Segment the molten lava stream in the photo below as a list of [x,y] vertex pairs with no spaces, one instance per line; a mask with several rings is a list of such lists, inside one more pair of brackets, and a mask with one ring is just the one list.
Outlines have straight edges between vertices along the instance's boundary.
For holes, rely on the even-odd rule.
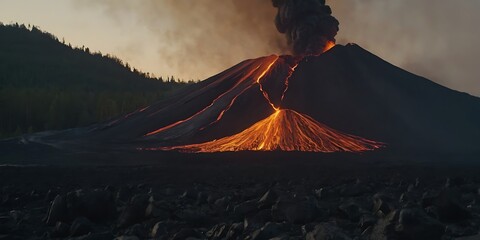
[[298,66],[298,61],[290,70],[285,81],[285,88],[282,94],[280,102],[282,103],[284,99],[289,87],[289,83],[290,79]]
[[222,119],[224,115],[233,105],[237,99],[241,95],[252,87],[253,87],[255,83],[259,84],[260,85],[260,89],[263,95],[271,106],[276,110],[277,108],[272,103],[269,98],[267,93],[264,91],[262,86],[260,82],[262,78],[264,78],[267,73],[270,72],[272,67],[273,67],[280,57],[279,56],[275,56],[275,58],[269,63],[265,69],[264,68],[257,77],[255,77],[256,80],[249,86],[244,89],[230,101],[226,108],[223,109],[218,116],[215,121],[212,122],[206,126],[199,129],[201,131],[217,123]]
[[384,144],[339,132],[328,127],[316,121],[310,117],[291,110],[277,110],[274,114],[259,122],[247,129],[235,135],[204,143],[181,146],[165,147],[150,150],[176,150],[184,152],[200,153],[217,152],[250,151],[272,151],[276,150],[287,151],[322,152],[328,153],[333,152],[362,152],[377,149],[383,146]]
[[323,53],[327,52],[328,51],[337,45],[336,44],[334,41],[328,41],[323,51]]
[[273,55],[266,58],[258,64],[258,66],[252,69],[228,90],[220,95],[211,102],[208,106],[189,117],[183,120],[178,121],[166,126],[146,134],[143,136],[152,136],[187,122],[202,114],[211,108],[215,106],[218,101],[234,90],[247,80],[253,80],[250,84],[233,97],[229,104],[224,109],[220,111],[219,116],[213,123],[207,124],[207,126],[219,121],[225,112],[225,111],[229,109],[234,102],[236,98],[261,79],[269,72],[272,66],[276,63],[280,56]]
[[[225,112],[229,110],[237,98],[245,91],[257,83],[265,99],[270,105],[274,111],[272,115],[237,134],[219,139],[203,143],[180,146],[165,147],[146,149],[147,150],[161,150],[165,151],[174,150],[185,152],[199,153],[220,152],[247,151],[276,151],[274,150],[287,151],[320,152],[330,153],[331,152],[362,152],[381,148],[384,144],[359,137],[343,133],[330,128],[318,122],[309,116],[297,112],[289,109],[281,109],[273,104],[268,93],[264,89],[261,81],[271,69],[279,57],[270,62],[267,67],[264,67],[253,83],[238,94],[234,96],[226,108],[222,110],[216,120],[207,126],[209,126],[219,121],[223,116]],[[289,80],[293,74],[298,64],[295,64],[290,70],[285,80],[285,88],[281,97],[280,105],[282,103],[288,88]]]

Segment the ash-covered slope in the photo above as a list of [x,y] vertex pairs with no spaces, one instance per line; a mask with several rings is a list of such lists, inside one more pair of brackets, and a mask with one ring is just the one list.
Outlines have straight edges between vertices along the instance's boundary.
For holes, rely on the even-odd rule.
[[[339,136],[353,136],[349,144],[365,146],[361,151],[375,149],[385,143],[388,149],[403,151],[442,152],[460,153],[471,152],[480,152],[480,99],[451,90],[395,67],[356,45],[345,46],[338,45],[320,56],[298,59],[288,56],[271,56],[245,61],[207,80],[184,89],[169,100],[155,104],[104,124],[99,124],[90,128],[73,130],[35,139],[45,143],[66,146],[79,144],[137,149],[179,149],[183,146],[193,146],[218,140],[222,143],[230,141],[244,142],[237,137],[256,138],[252,135],[244,136],[245,131],[255,135],[255,126],[263,120],[267,120],[278,111],[292,110],[311,120],[293,126],[301,127],[291,133],[302,132],[304,123],[313,122],[321,128],[326,127]],[[325,139],[326,136],[310,134],[308,139]],[[236,146],[228,150],[256,150],[255,146],[250,149]],[[280,150],[305,150],[301,147],[287,149],[271,147]],[[348,151],[348,146],[338,146],[339,151]],[[300,120],[302,116],[283,119]],[[277,144],[280,140],[259,145]],[[302,145],[293,139],[291,145]],[[331,144],[342,143],[341,138]]]
[[392,65],[367,51],[357,45],[350,44],[346,46],[337,46],[330,51],[320,56],[306,59],[298,66],[290,82],[289,91],[285,99],[285,107],[300,111],[333,128],[340,129],[345,132],[387,143],[390,149],[411,150],[429,152],[480,152],[480,99],[467,94],[455,91],[439,85],[427,79],[417,76]]

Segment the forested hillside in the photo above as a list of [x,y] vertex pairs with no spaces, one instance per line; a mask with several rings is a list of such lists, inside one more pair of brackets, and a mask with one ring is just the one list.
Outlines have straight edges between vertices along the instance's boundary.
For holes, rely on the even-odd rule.
[[104,55],[98,52],[93,53],[86,47],[73,47],[66,44],[53,35],[33,27],[15,24],[11,25],[0,24],[0,138],[8,137],[31,132],[55,129],[62,129],[82,126],[101,121],[132,111],[162,98],[172,90],[182,87],[185,83],[178,81],[171,77],[166,80],[160,78],[156,78],[131,67],[117,58],[110,55]]

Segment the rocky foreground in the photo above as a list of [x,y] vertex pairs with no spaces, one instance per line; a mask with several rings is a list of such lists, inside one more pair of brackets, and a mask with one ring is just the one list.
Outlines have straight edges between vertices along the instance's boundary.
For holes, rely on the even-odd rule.
[[[408,169],[398,172],[389,170],[360,174],[331,169],[317,170],[319,176],[324,175],[329,177],[312,177],[313,170],[304,176],[298,172],[297,177],[283,176],[278,169],[261,168],[265,176],[261,178],[255,178],[241,172],[234,176],[198,177],[194,169],[177,172],[165,167],[68,167],[64,168],[32,167],[5,167],[0,167],[1,174],[0,223],[0,239],[207,239],[306,239],[310,240],[387,239],[479,239],[480,219],[480,177],[475,176],[476,169],[465,176],[451,177],[432,172],[431,168],[421,168],[414,173]],[[217,176],[222,171],[229,175],[229,170],[202,169]],[[184,181],[173,181],[175,176]]]

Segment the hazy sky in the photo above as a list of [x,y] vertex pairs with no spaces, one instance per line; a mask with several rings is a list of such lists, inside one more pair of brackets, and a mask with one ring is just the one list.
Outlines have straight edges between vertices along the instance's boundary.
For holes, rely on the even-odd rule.
[[[93,50],[115,55],[142,71],[154,73],[158,76],[174,75],[184,79],[204,79],[246,58],[252,58],[273,53],[281,54],[287,52],[283,37],[277,33],[273,21],[275,10],[267,0],[0,0],[0,21],[4,23],[16,22],[35,25],[76,46],[85,46]],[[480,0],[332,0],[328,1],[341,24],[337,43],[354,42],[390,62],[415,73],[426,77],[448,87],[480,96],[480,68],[478,59],[480,55],[480,13]]]

